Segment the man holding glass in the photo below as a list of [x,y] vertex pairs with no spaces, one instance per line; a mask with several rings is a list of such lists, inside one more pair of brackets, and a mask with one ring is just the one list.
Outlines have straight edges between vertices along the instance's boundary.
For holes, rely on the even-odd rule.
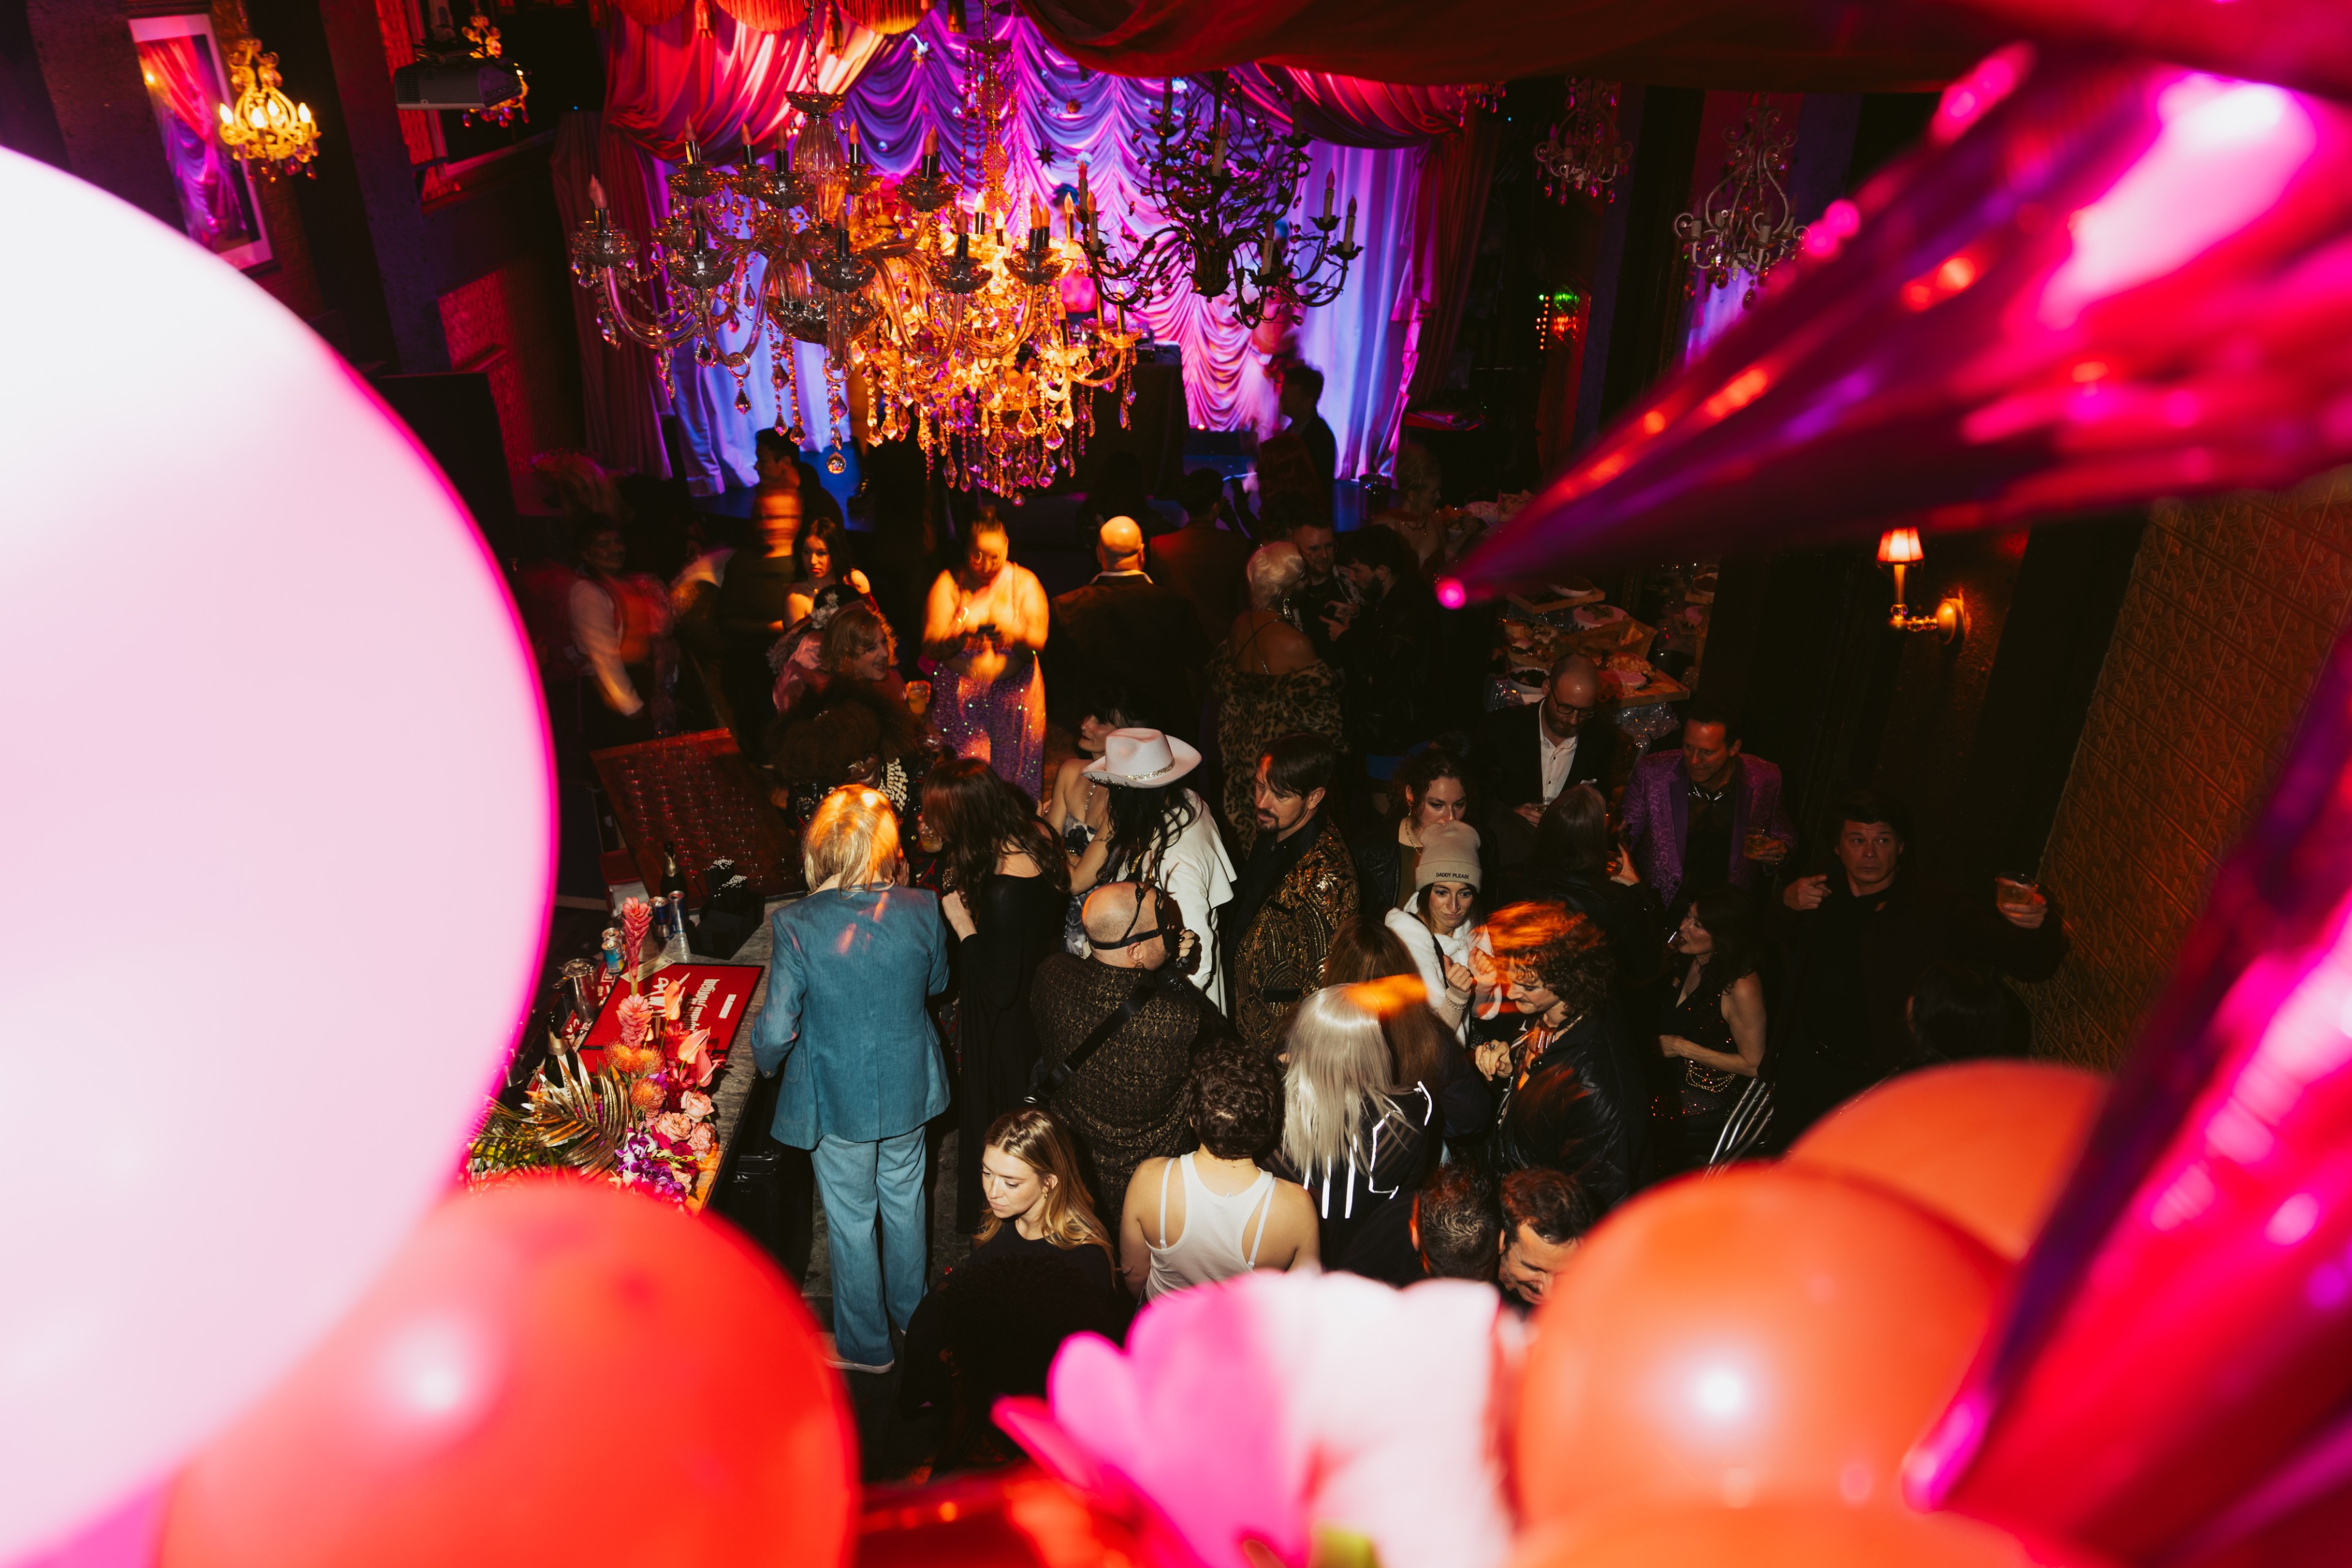
[[1979,894],[1968,896],[1906,873],[1901,866],[1909,835],[1906,816],[1897,802],[1865,791],[1842,803],[1832,871],[1796,879],[1780,894],[1788,921],[1783,991],[1768,1056],[1779,1055],[1771,1142],[1780,1147],[1841,1101],[1916,1061],[1905,1010],[1923,973],[1938,963],[1976,963],[2019,980],[2045,980],[2054,972],[2069,946],[2062,915],[2047,892],[2021,874],[1997,878]]
[[1667,904],[1670,921],[1676,921],[1701,892],[1727,883],[1754,894],[1795,846],[1796,835],[1784,810],[1781,774],[1776,764],[1745,755],[1737,717],[1720,705],[1695,699],[1685,708],[1681,747],[1647,756],[1635,765],[1622,802],[1622,836],[1643,878]]

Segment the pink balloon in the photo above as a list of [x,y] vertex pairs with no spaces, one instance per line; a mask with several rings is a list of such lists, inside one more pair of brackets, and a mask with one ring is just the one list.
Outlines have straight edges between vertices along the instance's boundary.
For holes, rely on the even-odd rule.
[[2263,813],[2224,866],[2074,1171],[2022,1268],[2015,1308],[1990,1339],[1959,1397],[1913,1459],[1914,1495],[2019,1529],[2063,1535],[2120,1559],[2168,1559],[2192,1538],[2211,1548],[2268,1527],[2352,1476],[2352,1431],[2341,1416],[2352,1396],[2352,640],[2338,643]]
[[1754,309],[1648,397],[1465,559],[1459,580],[1473,596],[1549,580],[1569,565],[1619,556],[1654,559],[1862,535],[1900,522],[1943,529],[1989,528],[2167,495],[2294,482],[2352,456],[2352,110],[2273,86],[2202,76],[2178,67],[2013,45],[1947,90],[1926,146],[1826,213]]
[[528,651],[492,561],[443,477],[340,360],[257,287],[178,235],[69,175],[0,150],[0,204],[16,243],[0,246],[0,294],[13,302],[0,394],[0,656],[16,674],[0,703],[10,758],[0,778],[10,852],[7,1189],[0,1216],[0,1563],[37,1549],[175,1461],[306,1353],[450,1184],[464,1135],[526,1008],[541,946],[552,854],[546,734]]
[[1958,0],[1958,4],[2029,36],[2094,40],[2129,51],[2243,78],[2272,81],[2340,97],[2352,97],[2352,10],[2336,0]]

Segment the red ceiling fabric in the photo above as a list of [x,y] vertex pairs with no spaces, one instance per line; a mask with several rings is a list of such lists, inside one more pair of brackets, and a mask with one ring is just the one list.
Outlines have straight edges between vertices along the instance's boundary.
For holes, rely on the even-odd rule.
[[672,19],[687,8],[688,0],[603,0],[611,10],[644,26],[656,26]]
[[[1570,72],[1658,84],[1757,90],[1903,90],[1941,86],[2015,31],[2011,23],[1961,9],[1864,0],[1555,0],[1544,5],[1497,5],[1492,0],[1023,0],[1024,7],[1057,47],[1092,69],[1140,77],[1193,73],[1255,61],[1386,82],[1455,84]],[[2031,7],[2036,0],[1974,0]]]
[[1415,145],[1458,131],[1464,123],[1468,89],[1459,87],[1373,81],[1348,76],[1277,67],[1247,67],[1235,74],[1245,96],[1282,113],[1313,138],[1336,144],[1370,147]]
[[745,26],[760,32],[777,33],[802,28],[809,18],[805,0],[716,0],[717,4]]

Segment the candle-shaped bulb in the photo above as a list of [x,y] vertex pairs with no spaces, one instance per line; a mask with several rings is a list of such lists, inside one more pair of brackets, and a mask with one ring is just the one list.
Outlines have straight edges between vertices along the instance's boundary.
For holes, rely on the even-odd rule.
[[589,183],[589,192],[593,206],[601,220],[608,205],[605,192],[599,178],[592,175]]
[[1327,171],[1327,175],[1322,215],[1327,222],[1333,214],[1336,177],[1335,172]]
[[1347,206],[1343,236],[1343,245],[1352,243],[1352,236],[1357,216],[1357,200],[1351,197]]
[[926,127],[921,151],[924,157],[928,158],[936,157],[939,150],[939,137],[936,124]]
[[1088,183],[1088,162],[1082,158],[1077,162],[1076,199],[1078,207],[1083,211],[1091,208],[1091,200]]

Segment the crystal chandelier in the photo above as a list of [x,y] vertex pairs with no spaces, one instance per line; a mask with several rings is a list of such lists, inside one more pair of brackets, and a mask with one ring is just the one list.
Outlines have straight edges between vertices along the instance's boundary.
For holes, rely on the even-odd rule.
[[837,95],[793,93],[803,126],[788,150],[779,141],[772,166],[750,159],[732,172],[712,167],[693,145],[669,180],[671,213],[640,254],[593,191],[594,212],[572,240],[574,279],[598,296],[598,322],[608,344],[630,340],[656,351],[656,373],[669,390],[670,350],[690,345],[697,365],[722,368],[737,381],[737,412],[751,411],[748,381],[763,354],[777,395],[779,433],[805,446],[810,418],[791,344],[793,339],[824,347],[824,417],[834,451],[826,465],[843,472],[849,376],[861,376],[870,395],[869,439],[913,436],[956,485],[981,485],[1013,495],[1051,483],[1055,468],[1075,465],[1091,428],[1091,389],[1118,385],[1125,419],[1135,335],[1072,327],[1060,299],[1059,279],[1085,257],[1074,236],[1056,244],[1043,209],[1033,211],[1024,244],[1011,244],[1001,155],[1001,97],[975,89],[974,103],[992,113],[965,116],[972,161],[990,183],[970,211],[940,172],[935,131],[914,174],[888,183],[863,159],[854,125],[836,132]]
[[1600,202],[1613,200],[1613,186],[1630,163],[1630,148],[1618,135],[1619,84],[1592,78],[1569,78],[1561,119],[1552,126],[1545,141],[1535,149],[1534,157],[1545,178],[1545,193],[1564,204],[1571,193]]
[[1135,134],[1140,203],[1160,215],[1160,225],[1139,239],[1122,224],[1122,237],[1136,244],[1129,256],[1117,256],[1101,233],[1082,163],[1078,217],[1084,228],[1084,247],[1101,298],[1123,308],[1165,295],[1180,273],[1204,299],[1232,292],[1235,318],[1253,328],[1272,313],[1328,304],[1343,289],[1349,266],[1363,249],[1353,241],[1357,203],[1349,199],[1344,233],[1333,210],[1334,183],[1327,176],[1322,212],[1303,226],[1289,216],[1309,162],[1304,131],[1278,134],[1268,120],[1245,108],[1222,71],[1207,77],[1208,91],[1186,93],[1180,107],[1174,80],[1166,81],[1148,134]]
[[1773,267],[1787,259],[1801,242],[1807,226],[1794,221],[1792,205],[1781,181],[1788,172],[1794,131],[1783,132],[1767,94],[1750,94],[1744,123],[1727,135],[1723,176],[1696,212],[1680,214],[1674,224],[1691,269],[1685,290],[1695,296],[1702,275],[1710,289],[1726,288],[1736,271],[1749,275],[1742,307],[1753,306],[1759,287]]
[[298,169],[313,177],[319,130],[307,105],[292,102],[282,90],[276,55],[263,51],[257,40],[248,37],[236,40],[227,50],[231,86],[236,102],[218,104],[222,147],[271,182]]

